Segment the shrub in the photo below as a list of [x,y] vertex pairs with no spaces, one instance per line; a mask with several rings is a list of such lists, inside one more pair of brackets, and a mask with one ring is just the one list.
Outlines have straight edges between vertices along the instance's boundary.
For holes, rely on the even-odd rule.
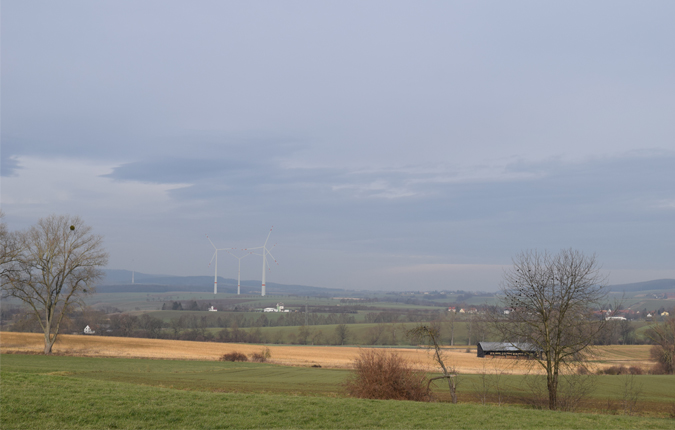
[[237,351],[234,351],[223,355],[220,359],[220,361],[240,362],[244,362],[248,361],[248,359],[246,355],[242,353]]
[[629,373],[629,369],[627,368],[623,365],[619,366],[612,366],[608,368],[598,370],[597,374],[601,375],[603,374],[610,375],[625,375]]
[[630,366],[628,370],[631,375],[642,375],[645,373],[643,369],[641,367],[635,366]]
[[666,365],[665,367],[664,364],[660,363],[656,363],[650,368],[649,373],[653,375],[664,375],[668,374],[668,370]]
[[266,362],[270,357],[271,359],[271,354],[269,348],[265,347],[264,347],[260,353],[255,353],[251,354],[251,361],[263,363]]
[[362,350],[354,362],[355,371],[353,375],[344,385],[348,393],[352,396],[361,398],[429,401],[431,397],[427,388],[428,381],[424,372],[413,369],[408,362],[396,353],[382,350]]
[[[673,351],[663,347],[660,345],[654,345],[650,350],[650,358],[656,362],[652,370],[652,373],[657,374],[673,374],[675,367],[673,363]],[[675,349],[674,347],[669,349]]]
[[591,374],[591,372],[585,364],[582,364],[578,366],[577,371],[577,375],[587,375]]

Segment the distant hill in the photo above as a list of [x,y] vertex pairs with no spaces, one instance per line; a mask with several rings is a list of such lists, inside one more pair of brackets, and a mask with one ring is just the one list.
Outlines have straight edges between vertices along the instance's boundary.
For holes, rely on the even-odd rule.
[[659,279],[661,280],[656,280],[634,283],[623,284],[610,286],[610,291],[623,292],[634,292],[654,290],[675,290],[675,279]]
[[[210,276],[184,276],[154,275],[135,272],[134,277],[135,284],[131,284],[132,272],[127,270],[118,270],[104,269],[105,277],[97,288],[97,292],[104,293],[138,292],[149,293],[161,293],[173,291],[190,292],[212,292],[214,278]],[[345,294],[345,290],[341,289],[313,287],[309,286],[280,284],[267,282],[266,286],[267,294],[281,294],[286,295],[293,294],[303,296],[319,296]],[[237,287],[237,281],[233,279],[218,277],[218,291],[222,293],[236,293]],[[252,291],[259,293],[261,288],[261,282],[253,280],[241,280],[241,286],[242,292],[247,294]]]

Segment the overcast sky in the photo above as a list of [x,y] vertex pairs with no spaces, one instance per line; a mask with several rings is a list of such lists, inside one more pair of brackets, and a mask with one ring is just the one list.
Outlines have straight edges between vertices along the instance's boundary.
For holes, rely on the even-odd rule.
[[[10,229],[22,229],[51,213],[79,215],[105,238],[110,268],[173,275],[213,275],[211,238],[218,247],[260,247],[272,226],[271,244],[279,265],[272,264],[267,281],[353,289],[431,290],[438,289],[495,290],[512,257],[527,248],[556,252],[566,247],[597,255],[612,284],[675,277],[675,1],[458,2],[400,1],[46,1],[4,0],[1,11],[1,201]],[[261,279],[261,257],[242,259],[242,279]],[[236,277],[236,259],[220,253],[219,276]]]

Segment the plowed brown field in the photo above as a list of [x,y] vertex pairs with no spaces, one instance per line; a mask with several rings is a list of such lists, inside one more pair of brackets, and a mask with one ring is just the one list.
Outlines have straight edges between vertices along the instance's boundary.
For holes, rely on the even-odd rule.
[[[132,338],[73,335],[60,335],[53,349],[54,354],[80,356],[195,360],[217,360],[224,354],[234,351],[238,351],[248,355],[261,350],[261,345]],[[293,366],[309,366],[317,364],[323,367],[342,368],[351,367],[351,363],[359,353],[360,347],[324,346],[285,346],[269,345],[272,363]],[[508,373],[521,374],[539,370],[531,360],[500,359],[484,359],[476,357],[475,348],[470,353],[466,353],[464,348],[446,349],[446,364],[453,364],[460,373],[479,373],[485,370],[499,369]],[[649,346],[609,346],[597,348],[597,359],[602,361],[602,367],[618,364],[648,367]],[[43,350],[44,335],[36,333],[1,332],[0,337],[0,353],[39,353]],[[421,349],[391,348],[415,364],[418,368],[431,371],[438,370],[427,350]]]

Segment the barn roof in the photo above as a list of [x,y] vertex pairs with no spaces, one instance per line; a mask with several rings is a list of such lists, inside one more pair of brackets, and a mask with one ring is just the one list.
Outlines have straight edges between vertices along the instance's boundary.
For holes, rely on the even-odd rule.
[[521,351],[530,352],[538,351],[538,348],[534,345],[529,343],[513,342],[479,342],[478,344],[484,352],[519,352]]

